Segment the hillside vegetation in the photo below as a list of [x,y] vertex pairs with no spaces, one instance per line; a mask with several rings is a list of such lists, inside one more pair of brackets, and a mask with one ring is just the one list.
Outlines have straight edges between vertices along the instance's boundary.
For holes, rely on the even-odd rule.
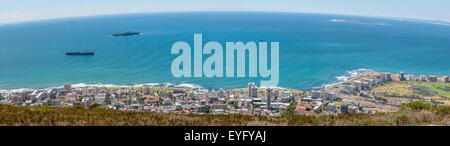
[[450,106],[433,107],[421,102],[413,102],[402,107],[400,111],[393,113],[361,114],[318,115],[312,116],[299,116],[291,115],[280,117],[270,117],[233,115],[204,115],[182,114],[164,114],[147,112],[129,111],[123,111],[108,109],[101,107],[84,108],[78,107],[63,108],[41,107],[36,108],[30,107],[20,107],[8,105],[0,105],[0,125],[5,126],[266,126],[320,126],[333,125],[342,126],[346,125],[351,126],[372,126],[376,125],[383,126],[397,126],[420,125],[450,125]]

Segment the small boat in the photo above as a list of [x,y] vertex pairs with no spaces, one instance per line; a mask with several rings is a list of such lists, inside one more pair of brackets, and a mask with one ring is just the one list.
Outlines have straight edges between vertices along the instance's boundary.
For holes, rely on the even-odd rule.
[[141,32],[139,32],[125,31],[123,32],[117,32],[112,34],[112,36],[124,36],[133,35],[137,35]]
[[75,52],[71,51],[73,52],[66,52],[66,55],[94,55],[94,52],[90,51],[79,52]]

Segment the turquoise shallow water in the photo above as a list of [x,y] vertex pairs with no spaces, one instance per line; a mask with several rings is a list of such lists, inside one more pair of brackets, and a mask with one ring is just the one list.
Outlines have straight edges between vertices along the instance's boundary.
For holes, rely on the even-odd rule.
[[[178,41],[187,41],[193,48],[193,33],[203,33],[203,44],[209,41],[217,41],[224,46],[226,41],[280,41],[280,80],[278,86],[296,89],[306,89],[339,81],[336,77],[346,75],[348,71],[364,68],[379,71],[387,71],[395,73],[402,71],[408,74],[417,74],[450,75],[450,26],[375,18],[348,16],[293,13],[220,12],[200,12],[196,13],[160,13],[100,16],[47,20],[0,26],[0,89],[35,88],[43,88],[57,86],[68,83],[105,84],[128,85],[147,83],[195,84],[208,88],[236,88],[245,87],[249,81],[259,83],[260,78],[174,78],[170,72],[171,62],[177,55],[170,55],[171,45]],[[330,19],[349,19],[382,22],[388,25],[383,25],[331,22]],[[127,30],[140,31],[141,35],[122,37],[111,37],[112,32]],[[96,52],[95,56],[65,56],[66,51],[82,51],[88,49]]]

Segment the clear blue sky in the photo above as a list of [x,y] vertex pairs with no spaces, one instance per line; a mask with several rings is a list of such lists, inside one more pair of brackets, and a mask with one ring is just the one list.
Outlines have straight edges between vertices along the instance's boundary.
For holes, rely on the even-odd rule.
[[0,0],[0,24],[11,23],[23,21],[65,17],[84,16],[110,14],[135,13],[158,12],[191,11],[266,11],[289,12],[302,12],[319,13],[344,14],[370,16],[378,16],[397,17],[439,20],[450,22],[450,0]]

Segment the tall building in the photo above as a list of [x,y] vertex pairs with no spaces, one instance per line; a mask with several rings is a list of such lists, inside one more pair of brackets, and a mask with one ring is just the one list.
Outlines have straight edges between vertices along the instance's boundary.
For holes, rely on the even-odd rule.
[[432,75],[428,77],[428,81],[433,82],[437,82],[437,77]]
[[64,84],[64,90],[65,90],[70,93],[71,91],[71,84]]
[[248,88],[249,96],[247,97],[252,98],[257,98],[257,88],[254,83],[250,82],[248,85]]
[[336,96],[336,94],[334,93],[327,92],[323,93],[323,99],[326,100],[335,100]]
[[311,97],[314,99],[321,98],[321,92],[319,91],[311,91]]
[[362,90],[363,88],[363,84],[360,80],[357,80],[353,81],[353,87],[354,85],[357,89],[358,90]]
[[425,82],[429,81],[428,80],[427,76],[423,75],[420,75],[420,81]]
[[388,72],[381,72],[383,73],[379,73],[381,74],[377,76],[377,79],[384,82],[387,81],[392,81],[391,74]]
[[266,90],[267,96],[267,108],[270,109],[271,96],[272,90],[271,88],[267,88]]
[[244,99],[242,103],[245,105],[239,105],[242,106],[246,106],[247,104],[247,98],[249,97],[246,97],[244,91],[241,89],[239,92],[239,96],[238,94],[239,99]]
[[225,94],[223,89],[221,87],[217,93],[218,96],[222,98],[225,97]]
[[130,93],[131,95],[135,95],[136,93],[136,91],[133,85],[132,85],[130,89]]
[[151,85],[145,85],[144,84],[143,91],[145,95],[149,95],[153,94],[153,89]]
[[341,106],[341,112],[344,113],[348,113],[348,106],[350,106],[346,103],[343,103]]
[[407,75],[406,77],[406,80],[411,81],[415,81],[415,76],[410,74],[411,75]]
[[400,72],[400,81],[405,81],[406,80],[405,76],[403,72]]

